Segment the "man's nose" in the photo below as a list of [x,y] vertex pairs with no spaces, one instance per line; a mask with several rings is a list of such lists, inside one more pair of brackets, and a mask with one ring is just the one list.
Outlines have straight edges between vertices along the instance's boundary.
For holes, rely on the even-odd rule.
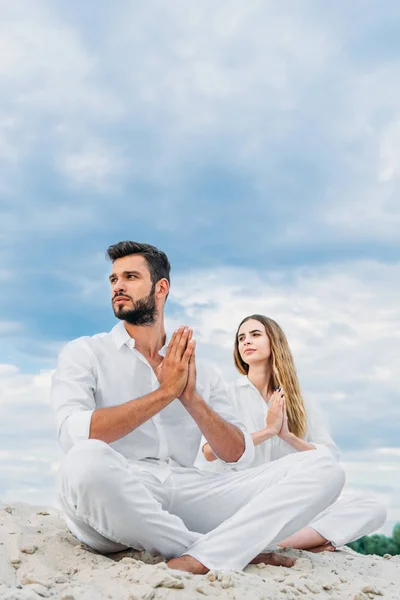
[[114,285],[113,287],[113,291],[115,295],[119,292],[125,291],[125,286],[122,280],[118,280]]

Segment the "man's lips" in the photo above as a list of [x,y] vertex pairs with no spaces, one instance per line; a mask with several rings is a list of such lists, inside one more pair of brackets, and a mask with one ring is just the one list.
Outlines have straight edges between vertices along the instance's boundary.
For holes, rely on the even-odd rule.
[[129,298],[121,297],[117,297],[114,299],[114,303],[118,303],[125,302],[129,300]]

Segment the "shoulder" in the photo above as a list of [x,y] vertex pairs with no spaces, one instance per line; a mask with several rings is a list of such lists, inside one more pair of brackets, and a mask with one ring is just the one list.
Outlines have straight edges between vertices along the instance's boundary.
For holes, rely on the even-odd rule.
[[96,349],[103,344],[109,335],[106,333],[100,333],[92,336],[82,336],[66,343],[61,349],[59,355],[59,359],[75,356],[90,356],[96,353]]

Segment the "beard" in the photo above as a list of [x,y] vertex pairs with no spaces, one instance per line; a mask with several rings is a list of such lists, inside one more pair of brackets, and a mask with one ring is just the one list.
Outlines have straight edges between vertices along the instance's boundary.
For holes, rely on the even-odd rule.
[[132,325],[139,326],[149,326],[155,323],[158,315],[155,299],[155,287],[154,285],[148,296],[133,302],[133,308],[125,308],[122,306],[116,306],[113,304],[114,315],[119,319],[127,322]]

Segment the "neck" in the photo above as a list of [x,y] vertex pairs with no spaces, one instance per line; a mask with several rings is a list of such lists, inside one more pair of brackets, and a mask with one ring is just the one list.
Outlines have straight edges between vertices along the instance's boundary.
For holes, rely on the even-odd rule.
[[154,324],[149,326],[140,326],[132,325],[125,321],[124,322],[125,329],[128,333],[135,341],[135,347],[142,355],[151,360],[158,355],[159,351],[165,344],[166,336],[163,315],[159,316]]
[[267,400],[273,391],[271,387],[272,381],[270,363],[261,362],[252,365],[249,367],[248,378],[250,381],[257,389],[263,397],[263,398]]

